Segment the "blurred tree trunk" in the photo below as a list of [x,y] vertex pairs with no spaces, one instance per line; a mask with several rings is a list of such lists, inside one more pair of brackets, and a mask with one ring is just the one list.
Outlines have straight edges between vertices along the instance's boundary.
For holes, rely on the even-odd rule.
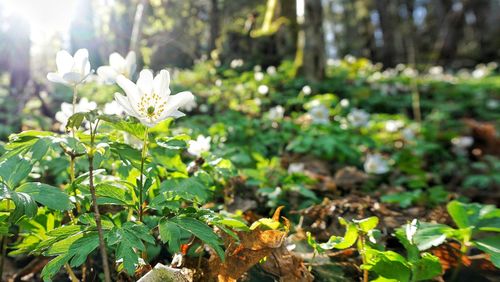
[[298,72],[302,74],[311,81],[318,81],[323,79],[325,75],[325,67],[326,63],[325,50],[325,43],[323,25],[323,9],[321,0],[304,0],[304,21],[303,25],[304,43],[304,48],[302,54],[302,61]]
[[219,38],[220,30],[220,12],[218,4],[219,0],[210,0],[209,21],[210,29],[208,47],[207,51],[209,58],[211,53],[211,52],[216,49],[216,43],[218,36]]
[[29,92],[27,88],[30,77],[30,51],[31,45],[29,24],[24,20],[18,17],[14,17],[10,19],[9,29],[6,31],[7,51],[7,58],[8,72],[10,75],[10,96],[15,103],[15,107],[10,108],[12,120],[8,120],[7,124],[12,124],[15,128],[20,129],[21,121],[20,117],[26,103],[29,98]]
[[144,64],[144,62],[140,50],[140,44],[142,37],[142,27],[144,23],[146,17],[145,16],[149,1],[147,0],[141,0],[136,7],[136,10],[134,18],[129,48],[129,51],[135,51],[137,58],[137,66],[140,70]]
[[102,64],[102,59],[99,52],[99,41],[96,36],[96,31],[94,25],[94,13],[92,5],[92,1],[86,0],[78,0],[76,7],[77,7],[78,16],[73,19],[70,29],[70,39],[73,52],[81,48],[86,48],[89,52],[89,58],[92,66],[98,66]]
[[130,48],[130,40],[132,32],[133,26],[133,22],[134,12],[126,8],[132,6],[131,0],[118,0],[111,14],[110,25],[109,27],[112,32],[110,32],[114,35],[114,39],[111,45],[114,45],[114,49],[122,55],[126,55]]
[[277,35],[278,44],[278,52],[281,58],[293,58],[296,52],[298,35],[297,8],[296,4],[296,0],[280,0],[279,12],[280,16],[287,20],[287,24],[281,27]]
[[396,53],[395,40],[394,30],[396,29],[396,25],[394,24],[392,14],[389,5],[390,0],[375,0],[376,8],[378,13],[383,36],[382,61],[385,67],[391,67],[395,65],[395,57]]

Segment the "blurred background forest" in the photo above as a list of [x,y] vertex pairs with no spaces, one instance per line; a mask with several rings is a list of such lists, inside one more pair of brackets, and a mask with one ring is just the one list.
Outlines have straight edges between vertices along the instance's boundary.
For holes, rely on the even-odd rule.
[[53,58],[59,49],[74,50],[88,47],[93,68],[103,65],[112,51],[125,54],[130,50],[137,51],[139,64],[157,71],[165,67],[190,68],[198,61],[211,59],[219,66],[228,66],[235,60],[244,58],[245,65],[277,66],[284,60],[294,61],[298,71],[311,81],[323,79],[327,62],[349,55],[367,58],[388,68],[403,63],[424,70],[434,65],[441,65],[450,71],[498,60],[500,47],[500,0],[397,0],[393,1],[385,0],[230,0],[77,0],[57,1],[1,0],[0,5],[0,73],[1,124],[13,125],[0,133],[5,138],[8,133],[20,127],[19,115],[28,101],[33,98],[41,100],[42,112],[53,117],[53,109],[43,97],[46,86],[45,74],[53,67]]

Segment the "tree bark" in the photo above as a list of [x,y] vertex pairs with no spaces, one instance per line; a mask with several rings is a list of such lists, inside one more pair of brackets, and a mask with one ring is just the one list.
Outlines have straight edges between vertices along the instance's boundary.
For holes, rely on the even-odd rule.
[[302,65],[299,72],[303,74],[309,81],[318,81],[323,79],[325,75],[325,67],[326,63],[325,52],[325,44],[323,24],[323,9],[321,0],[306,0],[305,2],[303,31],[304,33],[304,45]]
[[220,32],[220,13],[218,4],[218,0],[210,0],[210,9],[209,13],[210,29],[208,46],[207,51],[209,58],[211,53],[211,52],[216,49],[216,42]]

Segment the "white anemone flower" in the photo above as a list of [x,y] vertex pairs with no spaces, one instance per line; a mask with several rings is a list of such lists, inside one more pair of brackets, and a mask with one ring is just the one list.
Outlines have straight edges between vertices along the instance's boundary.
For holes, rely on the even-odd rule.
[[61,125],[60,126],[60,130],[64,132],[65,130],[68,119],[72,116],[75,111],[75,113],[80,112],[86,112],[97,109],[97,105],[95,102],[91,101],[84,97],[84,98],[80,99],[79,103],[75,105],[75,110],[73,113],[73,105],[70,103],[63,102],[61,105],[61,110],[56,113],[55,118]]
[[288,173],[292,174],[295,173],[304,173],[305,169],[305,164],[300,162],[298,163],[290,163],[288,167]]
[[417,219],[413,219],[411,222],[407,223],[405,229],[406,237],[409,242],[413,243],[413,239],[418,229],[418,221]]
[[204,153],[209,151],[210,149],[211,138],[210,136],[206,137],[202,135],[199,135],[196,140],[190,140],[188,143],[188,153],[189,153],[194,156],[199,157]]
[[268,115],[269,119],[274,121],[283,119],[285,111],[284,107],[280,106],[282,105],[277,105],[279,106],[274,107],[269,110]]
[[109,57],[109,65],[99,67],[97,70],[97,73],[102,80],[106,83],[112,84],[116,82],[117,75],[122,75],[130,79],[134,74],[137,66],[136,61],[136,54],[134,51],[130,51],[125,58],[116,52],[112,53]]
[[195,109],[198,105],[195,99],[193,99],[193,100],[187,103],[183,106],[182,105],[181,109],[186,111],[189,112],[190,112]]
[[452,144],[458,149],[466,149],[473,145],[474,141],[473,137],[469,136],[463,136],[459,137],[456,137],[451,140]]
[[266,95],[269,91],[269,87],[266,85],[260,85],[257,90],[259,94],[264,95]]
[[264,78],[264,74],[261,72],[255,72],[254,75],[254,79],[257,81],[262,81]]
[[389,120],[385,122],[385,130],[392,133],[396,132],[403,127],[404,127],[404,122],[400,120]]
[[153,74],[151,70],[142,70],[136,84],[131,81],[121,74],[117,78],[117,84],[125,91],[126,96],[119,93],[115,93],[115,99],[123,108],[128,115],[135,117],[145,125],[151,127],[164,120],[169,117],[177,118],[186,115],[177,109],[195,100],[193,94],[187,91],[179,93],[175,95],[170,95],[171,92],[169,88],[170,82],[170,76],[168,70],[163,70],[153,78]]
[[310,86],[309,85],[305,85],[305,87],[304,85],[301,91],[306,95],[306,96],[311,94],[312,92],[312,90]]
[[47,79],[52,82],[59,83],[66,85],[73,86],[77,85],[81,83],[90,75],[91,71],[91,66],[89,60],[89,54],[87,49],[78,49],[73,57],[67,51],[63,50],[58,52],[56,56],[56,60],[57,72],[51,72],[47,74]]
[[381,155],[377,153],[378,154],[368,154],[364,163],[364,168],[365,172],[373,174],[383,174],[389,171],[389,165],[387,161]]
[[341,107],[345,108],[349,106],[350,102],[349,104],[349,100],[344,98],[344,100],[343,98],[340,102]]
[[329,117],[329,110],[325,105],[321,104],[312,107],[308,112],[308,113],[312,119],[312,123],[317,124],[327,124],[330,122]]
[[363,110],[359,109],[352,109],[350,113],[348,114],[347,119],[352,126],[356,127],[360,127],[364,126],[368,123],[370,116],[370,114],[369,114]]
[[276,74],[277,72],[277,70],[275,66],[269,66],[266,70],[267,73],[272,76]]
[[120,105],[117,101],[113,100],[113,101],[106,103],[103,110],[104,114],[111,115],[117,115],[119,116],[123,114],[124,112],[123,108]]

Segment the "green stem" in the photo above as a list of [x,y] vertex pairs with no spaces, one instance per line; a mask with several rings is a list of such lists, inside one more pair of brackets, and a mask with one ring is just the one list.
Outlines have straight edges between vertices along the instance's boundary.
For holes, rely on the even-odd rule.
[[139,198],[139,221],[142,222],[143,220],[143,197],[144,177],[144,165],[147,152],[148,128],[147,130],[146,128],[143,141],[143,145],[141,155],[141,166],[140,177]]
[[[365,240],[364,234],[360,233],[358,236],[358,251],[361,255],[363,265],[364,263],[365,265],[367,261],[366,257]],[[368,270],[364,269],[363,270],[363,282],[368,282]]]
[[98,123],[97,121],[94,131],[91,124],[90,129],[90,152],[88,153],[89,169],[89,187],[91,194],[94,213],[99,240],[99,244],[102,260],[105,279],[106,282],[111,282],[111,278],[106,247],[104,240],[104,236],[102,226],[101,218],[99,208],[97,203],[97,199],[96,192],[94,184],[93,173],[94,168],[93,164],[94,158],[94,154],[95,130],[97,129]]

